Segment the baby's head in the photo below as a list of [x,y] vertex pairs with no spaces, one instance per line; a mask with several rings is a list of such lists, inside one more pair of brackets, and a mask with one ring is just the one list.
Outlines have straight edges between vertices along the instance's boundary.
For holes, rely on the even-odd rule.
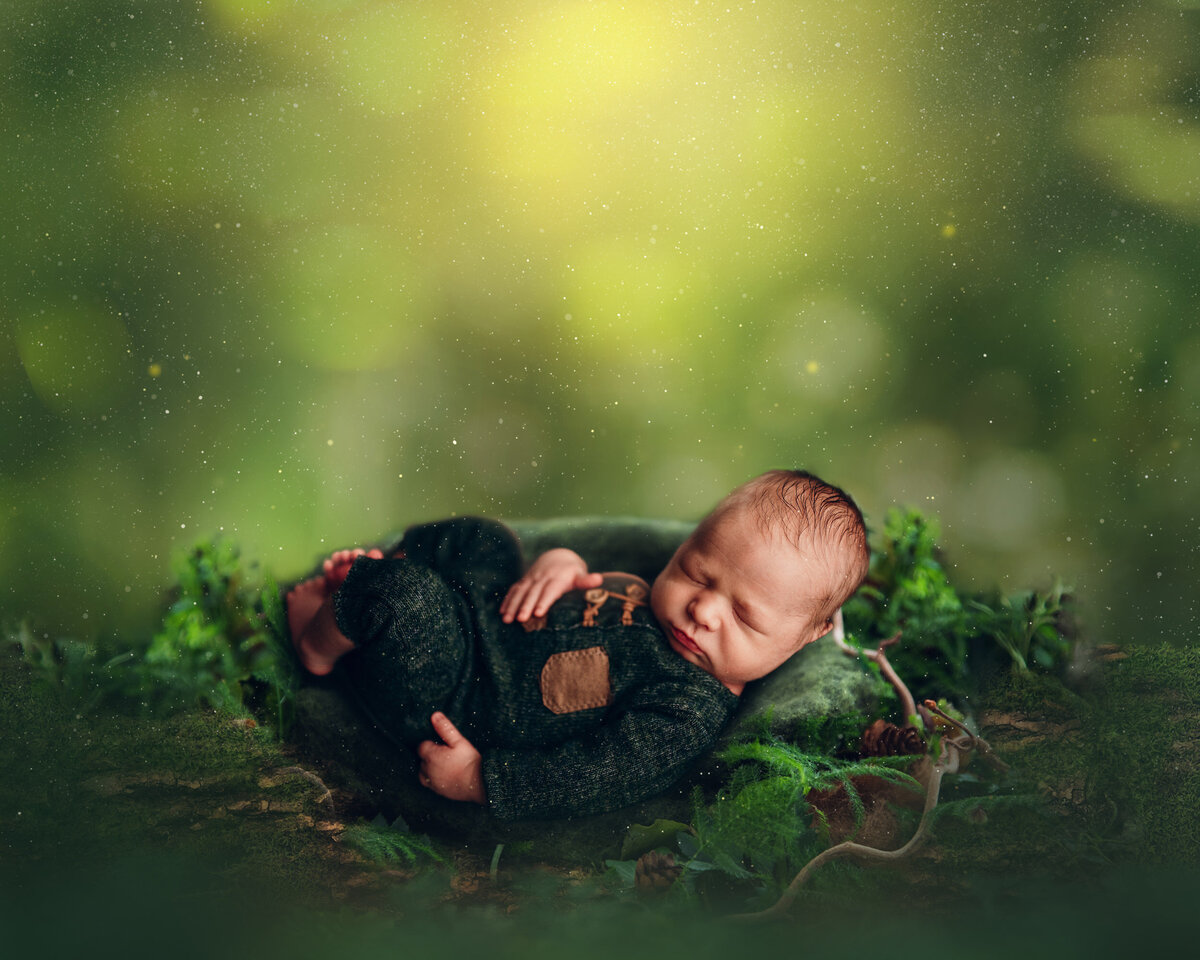
[[721,501],[682,545],[653,584],[650,605],[675,652],[713,675],[738,696],[746,683],[766,675],[804,646],[828,632],[835,613],[866,576],[869,560],[865,528],[859,509],[846,493],[803,471],[772,470],[740,486]]

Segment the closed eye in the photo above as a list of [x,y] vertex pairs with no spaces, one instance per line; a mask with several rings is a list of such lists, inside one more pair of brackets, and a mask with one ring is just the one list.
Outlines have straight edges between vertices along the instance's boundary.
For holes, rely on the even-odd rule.
[[753,623],[749,620],[745,611],[739,606],[734,605],[734,612],[737,619],[754,631],[759,632]]

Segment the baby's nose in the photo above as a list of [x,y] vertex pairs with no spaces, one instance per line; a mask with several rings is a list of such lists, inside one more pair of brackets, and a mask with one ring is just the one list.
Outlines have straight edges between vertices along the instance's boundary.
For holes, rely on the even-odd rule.
[[690,606],[689,613],[695,623],[707,629],[711,628],[714,615],[714,604],[702,594],[693,598]]

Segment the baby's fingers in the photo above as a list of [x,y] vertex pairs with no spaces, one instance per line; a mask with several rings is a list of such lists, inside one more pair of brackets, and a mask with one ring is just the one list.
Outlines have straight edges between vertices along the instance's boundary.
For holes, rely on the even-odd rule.
[[529,589],[530,585],[528,580],[522,579],[510,588],[503,601],[500,608],[503,622],[510,623]]
[[528,620],[530,616],[543,616],[554,602],[558,600],[571,586],[574,577],[557,575],[540,582],[525,600],[518,615],[518,620]]
[[517,621],[526,622],[540,605],[546,589],[546,583],[542,582],[534,585],[525,595],[516,616]]
[[450,719],[444,713],[434,712],[431,716],[431,724],[438,735],[448,747],[453,748],[467,741]]

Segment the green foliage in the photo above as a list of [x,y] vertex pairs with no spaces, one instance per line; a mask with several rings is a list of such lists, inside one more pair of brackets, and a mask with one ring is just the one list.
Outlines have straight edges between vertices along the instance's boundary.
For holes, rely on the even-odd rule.
[[660,847],[669,847],[678,833],[689,829],[687,824],[667,819],[657,819],[651,825],[634,824],[630,826],[622,843],[621,854],[621,861],[632,861],[646,853]]
[[921,788],[913,778],[899,768],[913,758],[901,757],[840,760],[806,751],[790,743],[769,736],[737,741],[718,754],[722,762],[733,768],[729,779],[712,803],[705,803],[702,794],[696,792],[692,830],[676,834],[676,847],[685,858],[683,878],[685,884],[707,883],[699,877],[715,870],[723,875],[723,882],[735,884],[749,900],[775,899],[803,864],[828,842],[821,818],[805,799],[811,791],[843,787],[861,823],[863,805],[852,778],[868,775]]
[[118,688],[123,679],[122,672],[136,656],[132,651],[126,651],[112,655],[105,655],[95,646],[70,638],[51,637],[48,633],[35,631],[26,621],[7,630],[8,639],[19,651],[23,660],[42,684],[51,689],[77,713],[89,713],[112,691]]
[[370,823],[362,823],[348,826],[342,835],[344,841],[378,863],[391,863],[402,861],[413,866],[422,858],[445,864],[445,858],[436,851],[428,837],[412,833],[402,818],[398,818],[390,825],[380,814]]
[[1046,592],[1030,591],[1002,598],[991,608],[977,600],[970,603],[984,618],[991,617],[990,635],[1011,657],[1021,670],[1029,669],[1031,661],[1039,667],[1051,669],[1063,663],[1070,652],[1071,644],[1065,629],[1065,587],[1057,579],[1052,588]]
[[235,712],[253,704],[265,707],[279,726],[286,727],[288,695],[295,680],[294,658],[282,648],[283,627],[282,608],[274,582],[261,584],[250,578],[251,571],[241,564],[237,547],[224,540],[203,541],[175,559],[178,596],[148,647],[139,667],[137,681],[144,697],[154,695],[184,703],[201,703]]
[[258,576],[256,565],[242,563],[237,546],[218,539],[200,542],[174,559],[175,597],[159,630],[142,646],[114,652],[102,642],[95,645],[37,634],[24,624],[8,633],[35,674],[70,698],[83,713],[106,700],[150,711],[203,705],[240,714],[252,712],[282,735],[290,724],[293,692],[298,684],[298,668],[287,641],[286,620],[279,589],[269,575]]
[[936,521],[915,510],[890,509],[885,519],[881,549],[873,553],[869,578],[843,609],[849,641],[871,648],[899,631],[902,643],[888,650],[889,659],[917,697],[969,693],[977,673],[999,658],[1010,663],[1024,672],[1034,667],[1050,670],[1063,666],[1070,652],[1067,591],[1060,582],[1045,591],[1030,591],[1013,596],[963,597],[950,582],[936,543],[939,531]]

